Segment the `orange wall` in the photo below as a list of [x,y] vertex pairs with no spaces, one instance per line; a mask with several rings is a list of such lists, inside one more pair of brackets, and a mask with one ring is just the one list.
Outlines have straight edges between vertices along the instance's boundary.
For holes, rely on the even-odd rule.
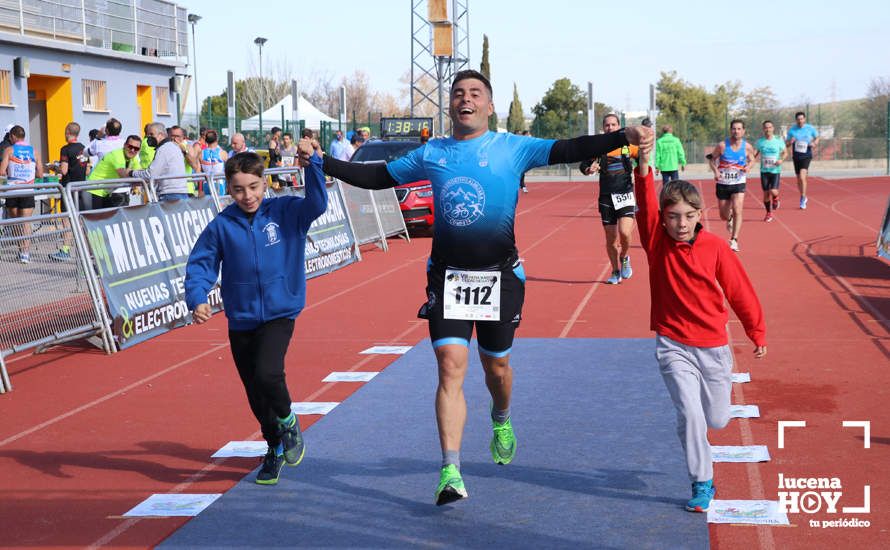
[[73,120],[72,87],[70,78],[37,75],[31,75],[28,79],[28,90],[36,92],[38,97],[42,96],[46,99],[47,122],[47,145],[49,149],[47,156],[50,162],[58,160],[59,150],[65,145],[64,130],[66,125]]
[[137,105],[139,106],[141,123],[140,126],[140,133],[144,129],[145,125],[153,121],[153,111],[152,90],[151,86],[145,86],[137,85]]

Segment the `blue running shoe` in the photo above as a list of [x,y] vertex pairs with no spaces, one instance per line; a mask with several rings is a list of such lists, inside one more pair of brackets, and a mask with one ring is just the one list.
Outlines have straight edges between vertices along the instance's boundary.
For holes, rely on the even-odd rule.
[[264,485],[274,485],[278,483],[280,473],[285,461],[284,456],[276,453],[275,449],[269,447],[264,459],[261,467],[256,476],[256,483]]
[[713,484],[713,480],[709,480],[702,482],[696,482],[692,484],[692,498],[686,503],[686,510],[692,512],[707,512],[711,502],[716,492],[716,488]]
[[629,256],[625,256],[625,257],[621,259],[621,266],[620,275],[622,279],[628,279],[632,277],[633,271],[630,260]]
[[303,458],[305,451],[305,446],[298,421],[296,415],[292,414],[283,422],[279,422],[281,443],[283,447],[283,456],[288,465],[295,466],[299,464]]
[[607,284],[616,285],[620,283],[621,281],[621,272],[617,270],[615,270],[607,280],[606,282]]

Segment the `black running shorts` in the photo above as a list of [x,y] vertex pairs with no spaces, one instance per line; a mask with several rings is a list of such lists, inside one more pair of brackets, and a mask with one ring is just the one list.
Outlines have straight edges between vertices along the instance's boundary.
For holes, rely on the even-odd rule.
[[743,183],[739,184],[718,184],[716,186],[716,195],[719,200],[730,200],[733,194],[745,193],[746,189],[746,184]]
[[601,216],[603,225],[616,225],[618,222],[618,218],[624,217],[635,218],[635,206],[626,206],[616,210],[611,204],[604,204],[601,202],[598,204],[599,212]]
[[812,157],[802,157],[800,158],[794,157],[793,162],[795,174],[799,174],[801,170],[808,170]]
[[778,190],[780,185],[780,173],[775,173],[761,172],[760,176],[761,178],[761,185],[763,191],[774,190]]
[[6,199],[5,203],[5,207],[10,209],[14,208],[21,209],[31,209],[35,208],[35,200],[34,196],[26,196],[22,197],[11,197]]
[[445,267],[428,267],[427,302],[421,306],[418,317],[428,320],[429,332],[433,347],[449,344],[459,344],[468,346],[475,326],[478,345],[481,352],[494,357],[506,356],[511,350],[515,331],[520,323],[525,290],[525,275],[522,265],[516,260],[514,267],[501,270],[500,321],[476,321],[444,318],[443,298]]

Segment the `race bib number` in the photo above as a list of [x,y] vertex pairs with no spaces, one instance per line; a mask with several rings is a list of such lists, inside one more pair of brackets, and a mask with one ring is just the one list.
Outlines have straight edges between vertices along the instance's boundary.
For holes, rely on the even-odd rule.
[[762,166],[765,168],[774,168],[780,165],[778,157],[770,156],[764,156],[762,159]]
[[794,143],[794,151],[797,153],[807,153],[808,151],[809,143],[804,141],[796,140]]
[[282,159],[282,166],[287,167],[293,166],[296,157],[294,156],[283,156]]
[[500,321],[501,273],[498,271],[466,271],[447,269],[445,273],[444,296],[443,310],[445,319],[452,319],[482,321]]
[[614,193],[611,195],[614,208],[617,210],[626,207],[636,207],[635,199],[633,191],[631,191],[627,193]]
[[742,184],[746,182],[746,172],[734,169],[720,169],[720,183],[724,185],[731,185]]

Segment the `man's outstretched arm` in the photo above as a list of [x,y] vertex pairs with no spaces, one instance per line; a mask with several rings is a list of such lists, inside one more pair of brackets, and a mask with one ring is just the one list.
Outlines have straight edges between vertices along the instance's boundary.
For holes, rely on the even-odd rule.
[[319,156],[323,156],[322,169],[324,173],[354,186],[367,189],[384,189],[393,187],[399,184],[392,178],[384,163],[374,164],[355,163],[339,160],[329,155],[323,154],[317,142],[313,142],[301,140],[298,144],[298,155],[304,165],[308,163],[310,158],[316,151]]
[[398,182],[391,176],[384,163],[365,164],[363,163],[342,161],[329,155],[324,155],[322,168],[325,173],[349,184],[358,187],[368,189],[384,189],[396,186]]
[[550,151],[548,164],[558,164],[579,162],[603,155],[617,148],[630,144],[638,145],[641,150],[650,151],[654,140],[654,134],[651,129],[640,126],[635,126],[622,129],[615,132],[590,136],[582,136],[575,138],[556,141]]

